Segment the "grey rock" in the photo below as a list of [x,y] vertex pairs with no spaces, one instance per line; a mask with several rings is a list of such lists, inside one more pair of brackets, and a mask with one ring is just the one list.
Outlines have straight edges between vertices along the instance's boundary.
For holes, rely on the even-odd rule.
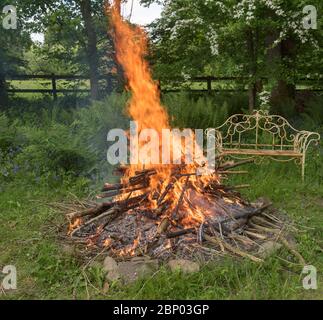
[[118,263],[112,258],[108,259],[106,258],[105,264],[105,268],[103,268],[107,271],[106,280],[111,281],[121,280],[126,283],[131,283],[142,277],[146,277],[152,274],[158,267],[158,260],[153,260],[149,258],[141,257],[136,257],[131,260]]
[[198,263],[189,260],[181,259],[173,259],[168,262],[168,265],[172,272],[173,271],[179,270],[182,271],[184,273],[191,273],[198,272],[200,269],[200,267]]
[[108,256],[107,256],[104,261],[103,264],[103,270],[106,272],[108,272],[116,270],[118,267],[118,265],[116,261],[112,258]]
[[106,275],[106,280],[111,281],[116,281],[120,279],[121,277],[121,276],[118,269],[113,270],[109,271]]
[[269,257],[270,256],[276,253],[282,246],[280,243],[272,241],[268,241],[262,244],[260,249],[258,250],[258,254],[263,258]]
[[62,252],[67,255],[74,255],[75,253],[75,246],[73,245],[68,244],[64,244],[62,247]]

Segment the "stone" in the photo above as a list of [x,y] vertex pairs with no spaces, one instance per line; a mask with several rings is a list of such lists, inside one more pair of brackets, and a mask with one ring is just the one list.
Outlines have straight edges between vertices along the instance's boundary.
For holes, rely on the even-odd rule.
[[109,281],[106,281],[103,286],[102,291],[105,295],[106,294],[108,293],[110,289],[110,285]]
[[118,269],[113,270],[109,271],[106,275],[106,280],[111,281],[116,281],[120,279],[121,277],[121,276]]
[[116,261],[112,258],[108,256],[104,259],[103,266],[103,270],[106,272],[108,272],[116,270],[118,267],[118,265]]
[[270,256],[276,253],[282,246],[280,243],[272,241],[268,241],[262,244],[260,249],[258,250],[258,254],[263,258],[269,257]]
[[62,252],[67,255],[74,255],[75,253],[75,247],[74,245],[64,244],[62,247]]
[[191,273],[198,272],[200,269],[200,267],[198,263],[189,260],[181,259],[173,259],[168,262],[168,265],[172,272],[173,271],[180,270],[181,272],[186,273]]
[[130,283],[135,281],[141,277],[146,277],[152,274],[158,267],[158,260],[154,260],[147,257],[135,257],[131,260],[118,263],[113,259],[111,257],[107,257],[104,262],[103,269],[107,272],[106,277],[106,281],[114,281],[121,280],[126,283]]
[[158,260],[154,259],[150,259],[149,257],[135,257],[131,259],[131,263],[136,264],[146,264],[150,266],[151,268],[156,269],[157,269],[159,265]]
[[156,270],[158,266],[158,262],[157,260],[145,259],[140,260],[138,259],[133,260],[119,263],[118,268],[121,278],[125,281],[123,282],[129,283],[133,282],[140,278],[149,276],[150,275]]

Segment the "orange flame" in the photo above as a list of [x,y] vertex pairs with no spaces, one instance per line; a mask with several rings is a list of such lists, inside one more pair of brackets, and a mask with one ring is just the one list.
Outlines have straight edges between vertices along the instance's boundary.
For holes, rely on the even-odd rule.
[[68,235],[69,235],[82,224],[82,219],[80,218],[76,218],[76,219],[70,222],[68,231]]
[[108,238],[104,240],[103,245],[105,247],[110,247],[112,243],[112,239],[110,238]]
[[[131,118],[135,120],[138,124],[138,132],[144,129],[155,129],[159,135],[161,141],[162,133],[162,129],[170,129],[169,118],[165,108],[161,105],[159,88],[156,82],[152,79],[151,72],[148,62],[144,59],[148,51],[148,42],[146,33],[141,27],[132,25],[128,22],[124,21],[120,13],[121,0],[114,0],[111,5],[107,5],[107,13],[110,18],[111,27],[115,45],[117,62],[122,66],[127,83],[127,87],[131,92],[131,97],[128,107],[128,112]],[[172,179],[172,173],[175,165],[145,165],[140,164],[129,166],[122,181],[126,182],[129,177],[134,175],[136,170],[148,169],[153,167],[158,173],[150,178],[150,189],[158,189],[161,193]],[[165,200],[171,199],[172,204],[169,208],[174,209],[178,200],[181,196],[183,185],[186,178],[181,178],[175,184],[173,188],[168,194]],[[184,209],[189,212],[189,216],[195,217],[195,219],[188,218],[189,221],[202,221],[200,212],[195,214],[192,209],[187,206]],[[175,145],[171,145],[170,148],[180,150],[183,155],[185,154],[181,140],[173,142]],[[189,164],[184,167],[182,171],[187,173],[194,172],[197,166],[194,164]],[[198,191],[200,188],[196,182],[198,177],[191,176],[189,181]],[[210,178],[203,177],[198,179],[202,183]],[[154,208],[157,204],[152,200],[150,205]],[[159,149],[162,155],[162,147],[160,142]]]

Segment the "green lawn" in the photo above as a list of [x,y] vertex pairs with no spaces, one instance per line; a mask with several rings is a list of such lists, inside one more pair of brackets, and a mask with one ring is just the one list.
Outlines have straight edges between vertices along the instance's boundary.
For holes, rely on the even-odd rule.
[[232,183],[250,183],[252,187],[243,193],[252,200],[260,196],[266,196],[272,199],[276,207],[284,209],[297,224],[306,228],[300,227],[301,232],[296,235],[299,251],[308,263],[314,265],[318,271],[318,290],[303,290],[301,267],[287,264],[286,259],[292,259],[284,249],[261,265],[246,260],[228,258],[218,263],[211,263],[203,267],[200,273],[188,275],[177,273],[170,273],[166,268],[162,268],[150,278],[140,280],[130,286],[125,287],[114,282],[105,294],[102,288],[104,276],[97,264],[83,268],[83,259],[64,249],[64,245],[58,236],[58,226],[64,223],[64,217],[48,207],[46,203],[65,200],[72,197],[71,192],[81,197],[87,189],[82,180],[73,181],[50,187],[44,181],[37,184],[32,181],[14,181],[7,185],[1,187],[0,200],[0,267],[9,264],[16,265],[18,273],[18,287],[16,291],[0,295],[3,299],[76,299],[96,298],[105,299],[261,299],[321,299],[323,291],[322,271],[323,267],[322,238],[323,185],[322,158],[311,162],[307,170],[306,183],[301,183],[299,168],[292,164],[273,164],[248,167],[249,174],[235,178]]

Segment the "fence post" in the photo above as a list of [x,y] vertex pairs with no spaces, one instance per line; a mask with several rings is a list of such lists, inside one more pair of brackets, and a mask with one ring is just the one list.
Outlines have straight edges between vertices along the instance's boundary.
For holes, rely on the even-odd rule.
[[0,110],[2,105],[3,107],[6,104],[7,100],[7,93],[6,82],[5,75],[0,72]]
[[207,89],[210,94],[212,90],[212,81],[211,77],[208,77],[207,80]]
[[52,83],[52,94],[55,101],[57,100],[57,92],[56,79],[55,74],[53,74],[51,75]]

